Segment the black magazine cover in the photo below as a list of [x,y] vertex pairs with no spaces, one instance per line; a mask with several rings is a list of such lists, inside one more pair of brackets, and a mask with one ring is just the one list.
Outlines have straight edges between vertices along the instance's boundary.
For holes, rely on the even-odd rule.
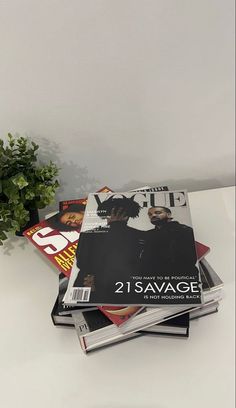
[[220,288],[223,286],[223,282],[221,279],[204,257],[199,263],[201,276],[202,280],[202,287],[204,291],[206,288],[210,290]]
[[190,313],[185,313],[185,314],[175,317],[166,321],[163,321],[162,323],[151,326],[141,330],[139,331],[146,334],[153,334],[174,336],[178,336],[189,337],[189,327]]
[[198,305],[202,304],[201,286],[187,193],[182,191],[142,192],[108,193],[97,193],[89,195],[74,264],[64,302],[71,305],[86,303],[90,305],[144,305],[148,306],[167,305]]

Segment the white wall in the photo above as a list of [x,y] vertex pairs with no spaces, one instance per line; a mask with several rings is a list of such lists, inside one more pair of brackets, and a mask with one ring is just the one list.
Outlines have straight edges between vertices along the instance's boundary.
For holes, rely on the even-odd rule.
[[42,147],[41,157],[56,160],[62,167],[61,176],[62,188],[58,197],[71,198],[105,184],[119,190],[123,190],[145,184],[169,184],[171,188],[186,187],[191,190],[225,186],[234,184],[234,0],[228,0],[17,0],[0,0],[0,137],[5,138],[8,131],[30,136],[38,141]]

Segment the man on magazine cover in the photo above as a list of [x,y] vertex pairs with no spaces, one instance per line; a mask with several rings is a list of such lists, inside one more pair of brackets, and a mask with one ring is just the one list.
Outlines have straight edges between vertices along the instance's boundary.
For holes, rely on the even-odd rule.
[[[141,206],[133,200],[125,197],[121,198],[115,198],[111,197],[98,206],[97,212],[100,217],[107,220],[107,226],[103,227],[99,227],[94,230],[87,231],[81,233],[77,253],[77,265],[80,270],[73,286],[77,287],[86,286],[90,286],[92,290],[99,291],[101,294],[114,288],[117,281],[129,279],[131,274],[139,275],[140,261],[140,256],[143,246],[143,231],[140,231],[127,225],[128,219],[138,217]],[[95,280],[98,275],[99,279]]]
[[150,275],[150,274],[162,276],[179,276],[185,274],[196,274],[197,270],[195,266],[197,260],[195,248],[193,232],[192,228],[173,220],[171,210],[166,207],[157,207],[150,207],[148,210],[148,214],[150,221],[155,227],[155,228],[145,232],[145,241],[141,259],[141,271],[142,275]]

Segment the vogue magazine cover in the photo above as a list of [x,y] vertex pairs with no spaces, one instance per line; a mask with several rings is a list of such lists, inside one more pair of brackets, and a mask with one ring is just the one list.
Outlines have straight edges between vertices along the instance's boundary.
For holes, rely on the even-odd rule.
[[106,305],[193,305],[202,303],[200,277],[188,200],[186,191],[162,191],[156,192],[98,193],[89,195],[84,217],[77,251],[67,292],[64,300],[68,304],[82,303]]

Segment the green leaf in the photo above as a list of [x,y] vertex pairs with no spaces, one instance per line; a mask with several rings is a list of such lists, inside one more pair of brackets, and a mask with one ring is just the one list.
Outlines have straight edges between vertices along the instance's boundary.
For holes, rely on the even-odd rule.
[[3,180],[2,185],[2,190],[4,194],[8,199],[9,204],[13,203],[17,203],[20,197],[18,187],[13,184],[11,180]]
[[2,231],[0,231],[0,240],[6,240],[7,239],[7,235]]
[[25,194],[25,199],[30,201],[34,199],[35,198],[35,194],[34,191],[30,190],[28,190]]
[[12,220],[11,223],[12,229],[15,230],[19,230],[20,229],[20,225],[19,222],[15,221],[17,220]]
[[18,173],[18,174],[12,177],[11,179],[14,185],[18,186],[20,188],[18,189],[23,189],[25,187],[29,184],[23,173]]

